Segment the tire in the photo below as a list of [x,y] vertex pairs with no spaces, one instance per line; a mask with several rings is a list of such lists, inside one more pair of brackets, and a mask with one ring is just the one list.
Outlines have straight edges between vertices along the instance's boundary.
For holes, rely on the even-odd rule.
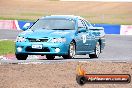
[[17,54],[16,55],[17,60],[26,60],[28,56],[29,55]]
[[68,55],[63,55],[62,57],[65,59],[71,59],[75,57],[76,47],[75,43],[73,42],[71,42],[69,46]]
[[95,54],[89,54],[89,57],[92,58],[98,58],[101,52],[101,46],[99,42],[98,41],[94,50]]
[[86,83],[87,79],[83,76],[78,76],[77,74],[76,79],[77,83],[80,85],[84,85]]
[[54,60],[55,56],[51,55],[46,55],[46,58],[49,60]]

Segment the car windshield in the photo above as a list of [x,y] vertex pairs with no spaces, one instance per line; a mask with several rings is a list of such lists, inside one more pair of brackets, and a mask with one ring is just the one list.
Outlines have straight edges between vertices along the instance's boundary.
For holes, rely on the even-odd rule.
[[71,19],[39,19],[33,26],[32,25],[30,29],[33,30],[43,29],[50,30],[74,30],[75,28],[75,21]]

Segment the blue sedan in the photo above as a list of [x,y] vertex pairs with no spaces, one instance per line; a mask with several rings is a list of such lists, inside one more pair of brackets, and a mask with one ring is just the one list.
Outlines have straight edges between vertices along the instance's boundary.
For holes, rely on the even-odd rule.
[[46,55],[46,58],[49,60],[54,59],[56,55],[57,56],[62,56],[64,59],[73,58],[76,56],[74,55],[82,55],[89,54],[89,57],[92,58],[98,58],[100,53],[101,53],[105,45],[105,37],[104,39],[105,34],[103,28],[100,27],[100,28],[93,27],[88,21],[83,18],[78,16],[66,15],[53,15],[49,16],[43,17],[39,19],[32,25],[28,28],[29,25],[24,26],[23,29],[26,30],[18,35],[16,41],[16,58],[19,60],[26,60],[29,54],[30,55]]

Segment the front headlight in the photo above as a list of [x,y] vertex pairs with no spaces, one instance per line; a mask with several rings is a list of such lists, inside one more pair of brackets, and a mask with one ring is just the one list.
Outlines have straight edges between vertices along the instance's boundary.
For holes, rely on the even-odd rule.
[[62,43],[60,42],[66,42],[66,38],[54,38],[50,41],[53,43],[60,43],[58,42]]
[[17,42],[25,42],[27,40],[23,37],[17,36],[16,41]]

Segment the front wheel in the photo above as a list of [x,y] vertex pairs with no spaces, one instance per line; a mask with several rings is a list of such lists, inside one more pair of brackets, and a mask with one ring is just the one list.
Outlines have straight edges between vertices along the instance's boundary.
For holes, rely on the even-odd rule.
[[49,60],[54,60],[55,56],[51,55],[46,55],[46,58]]
[[94,52],[95,50],[95,54],[89,54],[89,57],[92,58],[98,58],[100,54],[101,51],[101,47],[99,42],[97,42],[96,46]]
[[69,46],[68,55],[63,55],[62,57],[65,59],[70,59],[75,57],[76,47],[74,42],[71,42]]
[[29,55],[17,54],[16,55],[17,60],[26,60],[28,56]]

